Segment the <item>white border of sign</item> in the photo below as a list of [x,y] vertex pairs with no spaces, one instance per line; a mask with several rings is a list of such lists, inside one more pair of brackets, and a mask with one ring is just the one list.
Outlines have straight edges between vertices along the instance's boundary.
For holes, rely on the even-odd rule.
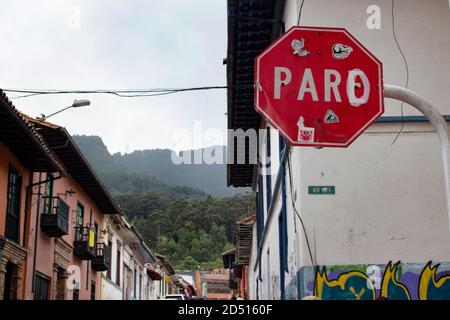
[[[278,39],[274,42],[259,55],[255,59],[255,66],[256,74],[254,88],[256,97],[255,102],[255,109],[267,119],[271,125],[278,129],[291,145],[296,146],[314,146],[325,147],[329,146],[334,147],[348,147],[353,142],[384,112],[384,108],[382,63],[371,53],[355,38],[344,28],[307,27],[293,26]],[[344,33],[363,51],[378,65],[379,81],[379,99],[380,103],[379,108],[379,112],[371,119],[345,143],[324,143],[320,142],[308,143],[300,143],[289,138],[289,137],[259,106],[259,99],[258,86],[260,83],[260,60],[276,46],[293,32],[299,30],[335,32]]]

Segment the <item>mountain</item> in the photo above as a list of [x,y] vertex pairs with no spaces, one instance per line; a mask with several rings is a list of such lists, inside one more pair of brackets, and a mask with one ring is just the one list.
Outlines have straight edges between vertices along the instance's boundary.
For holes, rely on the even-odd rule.
[[148,193],[116,195],[116,199],[124,210],[131,222],[137,229],[152,249],[165,255],[176,269],[191,270],[200,264],[203,270],[220,267],[224,264],[221,256],[222,251],[232,248],[235,221],[243,216],[248,216],[255,213],[254,193],[222,198],[208,196],[203,198],[179,197],[169,197],[156,193]]
[[[101,179],[112,192],[114,197],[130,221],[137,229],[151,248],[165,255],[176,269],[190,269],[199,265],[205,270],[222,266],[221,252],[232,247],[234,225],[235,220],[243,216],[254,214],[255,210],[254,192],[243,193],[251,189],[232,189],[226,187],[226,164],[209,165],[205,163],[197,164],[176,164],[171,160],[172,150],[152,150],[136,151],[129,154],[111,154],[99,136],[74,136],[75,141]],[[197,155],[205,153],[211,154],[212,148],[186,151],[179,156]],[[225,157],[225,146],[215,150]]]
[[[176,164],[171,160],[172,151],[168,149],[160,149],[136,151],[128,154],[110,153],[100,137],[96,136],[74,135],[74,140],[102,180],[110,189],[114,193],[121,193],[128,192],[135,193],[156,191],[168,194],[176,194],[192,196],[204,196],[208,194],[215,196],[222,197],[248,192],[250,188],[234,188],[226,187],[226,164],[207,164],[203,162],[199,164]],[[188,157],[194,162],[194,154],[199,155],[204,153],[215,155],[212,148],[219,151],[218,156],[226,157],[226,150],[224,146],[203,149],[183,151],[179,156],[183,158]]]

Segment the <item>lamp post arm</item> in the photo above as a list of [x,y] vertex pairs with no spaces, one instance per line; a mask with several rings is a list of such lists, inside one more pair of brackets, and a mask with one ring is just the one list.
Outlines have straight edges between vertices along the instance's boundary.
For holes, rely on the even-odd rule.
[[421,112],[429,121],[435,129],[439,137],[441,148],[441,155],[443,163],[445,188],[447,207],[448,221],[449,233],[450,231],[450,158],[449,135],[447,123],[445,119],[439,111],[434,106],[419,95],[408,89],[392,85],[384,85],[384,92],[385,98],[389,98],[399,100],[412,106]]
[[44,120],[48,119],[50,117],[60,113],[68,109],[74,107],[72,106],[73,105],[69,106],[53,113],[49,115],[44,117]]

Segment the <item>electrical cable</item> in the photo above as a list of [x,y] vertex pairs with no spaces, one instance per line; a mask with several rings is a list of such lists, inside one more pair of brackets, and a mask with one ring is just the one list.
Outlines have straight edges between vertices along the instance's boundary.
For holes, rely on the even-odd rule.
[[[392,8],[391,12],[392,16],[392,31],[395,42],[404,62],[406,70],[406,77],[405,88],[408,88],[409,82],[409,67],[405,55],[402,50],[397,38],[395,30],[395,23],[394,4],[395,0],[392,0]],[[403,106],[404,108],[404,104],[402,101],[401,106],[401,112],[402,124],[399,131],[391,144],[391,146],[395,144],[400,135],[403,131],[405,123],[404,118],[404,113]]]
[[[137,97],[150,97],[157,96],[166,95],[178,92],[179,91],[172,91],[174,92],[169,91],[160,93],[148,94],[120,94],[113,91],[91,91],[87,90],[85,91],[74,91],[66,92],[62,91],[54,92],[39,92],[22,95],[11,97],[11,99],[15,99],[24,98],[40,95],[66,94],[98,94],[96,93],[105,94],[111,94],[120,97],[132,98]],[[5,91],[9,91],[7,90],[2,90]]]
[[302,0],[299,11],[297,25],[298,26],[300,25],[300,21],[303,7],[304,3],[305,0]]
[[[150,97],[173,94],[182,92],[199,91],[211,90],[228,89],[233,88],[226,86],[203,86],[201,87],[171,88],[136,89],[118,89],[74,90],[41,89],[23,89],[11,88],[1,89],[5,92],[23,94],[10,98],[13,99],[24,98],[39,95],[47,95],[70,94],[110,94],[119,97],[133,98],[136,97]],[[253,85],[243,85],[234,87],[249,87],[253,88]]]
[[292,176],[291,164],[290,163],[291,150],[289,150],[289,155],[288,153],[287,159],[289,174],[289,178],[290,190],[289,190],[292,206],[296,215],[297,215],[302,226],[303,232],[305,236],[305,239],[309,254],[312,266],[314,266],[317,271],[317,267],[318,268],[317,264],[314,260],[310,244],[305,225],[304,224],[303,220],[296,208],[295,203],[293,197]]

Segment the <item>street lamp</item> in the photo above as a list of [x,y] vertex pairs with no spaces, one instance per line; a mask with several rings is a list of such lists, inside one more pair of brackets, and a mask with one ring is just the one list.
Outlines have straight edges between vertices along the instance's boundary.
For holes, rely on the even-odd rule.
[[41,114],[42,117],[37,119],[45,121],[46,120],[50,117],[62,112],[68,109],[73,108],[77,108],[87,106],[89,106],[91,101],[84,99],[79,100],[75,99],[72,105],[69,106],[51,114],[47,116],[46,116],[43,114]]

